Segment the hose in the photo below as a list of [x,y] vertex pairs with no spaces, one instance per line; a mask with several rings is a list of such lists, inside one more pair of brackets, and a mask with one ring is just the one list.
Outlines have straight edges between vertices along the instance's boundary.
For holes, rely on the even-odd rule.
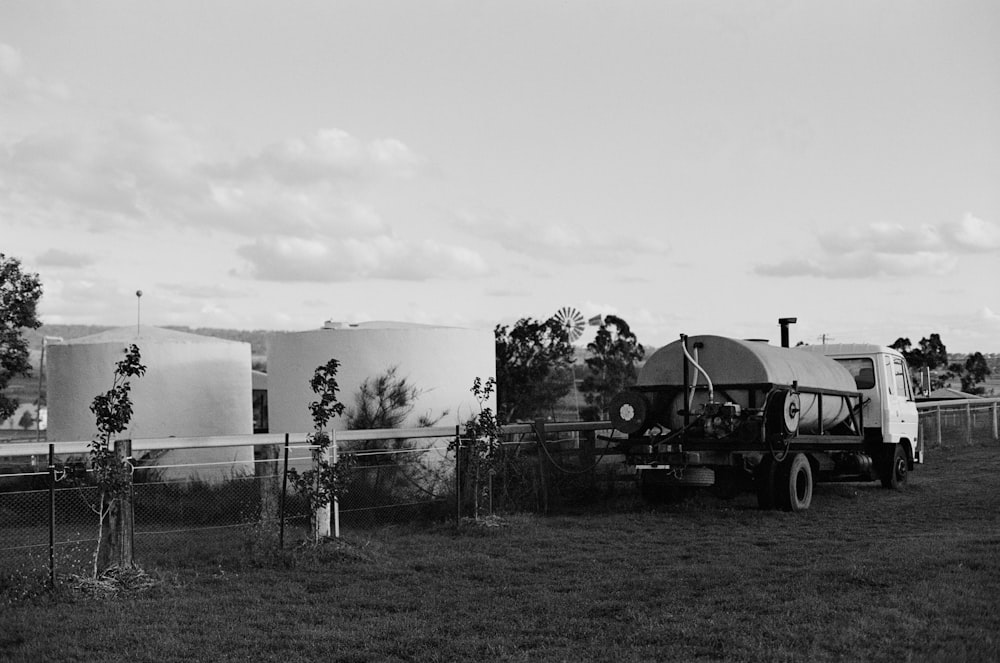
[[714,389],[712,381],[709,375],[700,365],[690,353],[686,347],[686,343],[681,344],[685,356],[696,369],[704,375],[708,384],[709,396],[709,402],[714,404]]

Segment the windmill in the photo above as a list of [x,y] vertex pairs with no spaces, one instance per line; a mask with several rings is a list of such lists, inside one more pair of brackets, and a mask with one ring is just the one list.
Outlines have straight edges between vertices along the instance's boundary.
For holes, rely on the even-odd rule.
[[[573,343],[580,338],[585,326],[585,320],[581,312],[575,308],[571,307],[561,307],[553,317],[566,333],[569,343]],[[579,419],[579,402],[575,369],[575,360],[570,366],[573,378],[573,385],[574,401],[577,413],[577,419]]]
[[585,319],[580,311],[572,307],[561,307],[553,317],[566,332],[569,342],[572,343],[580,338],[585,326]]

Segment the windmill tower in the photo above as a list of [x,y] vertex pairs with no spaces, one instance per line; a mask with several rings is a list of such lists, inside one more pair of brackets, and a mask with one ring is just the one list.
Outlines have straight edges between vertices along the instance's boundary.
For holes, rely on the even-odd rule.
[[[569,343],[573,343],[581,338],[585,325],[585,320],[581,312],[575,308],[571,307],[561,307],[553,317],[566,332]],[[577,421],[579,419],[579,400],[577,386],[577,380],[575,372],[575,361],[571,364],[572,382]]]

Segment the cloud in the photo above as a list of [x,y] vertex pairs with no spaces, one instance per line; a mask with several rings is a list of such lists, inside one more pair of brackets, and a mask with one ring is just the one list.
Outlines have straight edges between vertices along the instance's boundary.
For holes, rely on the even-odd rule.
[[1000,314],[996,313],[987,307],[984,307],[980,310],[979,315],[980,319],[995,326],[1000,327]]
[[69,88],[63,83],[56,81],[45,81],[31,75],[26,71],[25,64],[20,52],[11,45],[0,42],[0,106],[20,101],[36,102],[47,99],[61,101],[67,99],[71,96]]
[[379,139],[366,144],[359,139],[340,129],[324,129],[304,138],[291,138],[265,147],[259,152],[228,163],[212,164],[208,170],[211,175],[228,180],[264,179],[292,186],[310,185],[321,182],[354,181],[367,178],[390,177],[408,177],[417,173],[426,161],[401,142],[395,139]]
[[965,252],[987,252],[1000,250],[1000,223],[988,222],[968,213],[959,221],[945,224],[942,230],[947,240],[955,249]]
[[87,223],[93,231],[169,224],[255,236],[280,226],[284,234],[305,238],[327,233],[363,237],[389,232],[376,210],[366,203],[362,194],[367,183],[384,178],[409,177],[418,171],[424,160],[397,139],[381,139],[366,143],[338,129],[325,129],[308,138],[292,138],[263,148],[252,154],[235,157],[216,143],[210,133],[158,115],[124,116],[96,127],[35,133],[0,146],[0,193],[5,199],[43,212],[51,224]]
[[90,266],[96,262],[94,258],[88,254],[64,251],[57,249],[49,249],[37,256],[36,261],[39,266],[52,267],[61,267],[78,268]]
[[775,263],[757,265],[753,272],[765,276],[810,276],[835,279],[883,276],[896,277],[924,274],[940,275],[954,272],[960,263],[960,257],[965,254],[1000,250],[1000,226],[967,214],[961,221],[942,224],[940,227],[925,225],[913,230],[900,224],[874,223],[862,228],[849,227],[833,232],[821,233],[817,238],[820,251],[808,258],[793,258]]
[[616,263],[624,257],[633,257],[638,254],[663,256],[669,252],[669,245],[654,237],[616,230],[596,231],[592,229],[575,227],[566,224],[529,221],[500,215],[481,216],[467,211],[461,211],[456,216],[455,225],[480,237],[494,242],[508,251],[531,258],[570,260],[585,260],[589,262]]
[[461,247],[444,244],[431,240],[406,241],[387,236],[379,236],[372,238],[312,238],[278,237],[260,238],[239,248],[238,253],[248,261],[248,269],[241,274],[252,279],[269,281],[342,282],[366,279],[421,280],[436,278],[460,278],[483,275],[489,270],[485,261],[477,252]]

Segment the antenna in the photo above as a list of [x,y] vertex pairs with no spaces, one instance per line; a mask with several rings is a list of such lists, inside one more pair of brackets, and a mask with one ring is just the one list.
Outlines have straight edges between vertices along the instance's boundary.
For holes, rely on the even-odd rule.
[[135,294],[137,298],[137,337],[140,332],[140,327],[141,309],[140,305],[142,294],[143,294],[141,290],[137,290]]

